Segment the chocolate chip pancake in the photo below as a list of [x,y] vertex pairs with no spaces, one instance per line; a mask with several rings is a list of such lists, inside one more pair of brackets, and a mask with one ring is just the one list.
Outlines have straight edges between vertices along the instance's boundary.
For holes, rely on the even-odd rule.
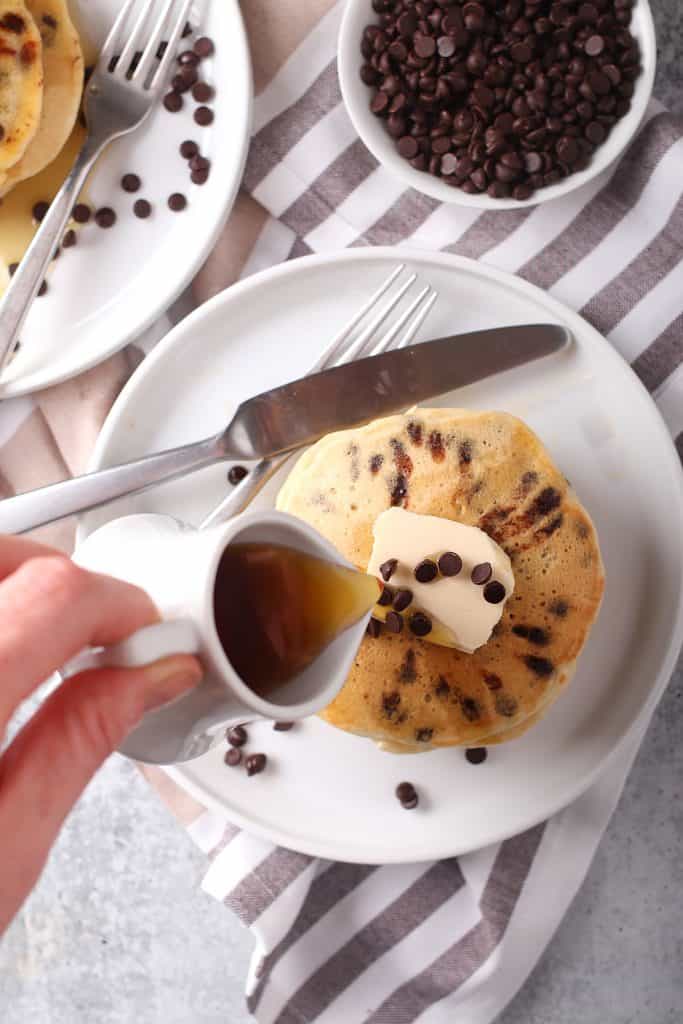
[[38,27],[42,43],[42,57],[44,76],[42,111],[37,131],[22,156],[6,173],[4,180],[0,175],[0,197],[20,182],[36,175],[55,159],[66,143],[74,127],[80,106],[83,87],[84,65],[79,36],[71,20],[66,0],[26,0],[26,6]]
[[334,726],[369,737],[391,750],[408,752],[453,745],[478,746],[514,738],[539,719],[566,686],[599,608],[605,580],[596,533],[590,518],[534,433],[520,420],[508,414],[457,409],[425,409],[373,422],[364,428],[327,435],[301,457],[279,494],[277,507],[312,524],[359,568],[367,568],[373,544],[373,522],[389,506],[402,506],[414,512],[448,518],[481,528],[502,546],[511,559],[516,587],[490,640],[471,654],[439,646],[405,633],[394,635],[383,629],[377,637],[366,636],[344,688],[322,716]]

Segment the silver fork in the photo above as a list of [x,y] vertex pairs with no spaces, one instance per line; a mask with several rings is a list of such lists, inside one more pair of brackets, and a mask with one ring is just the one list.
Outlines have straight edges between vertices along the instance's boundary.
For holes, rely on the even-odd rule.
[[[417,275],[413,273],[399,284],[398,279],[406,269],[404,264],[399,264],[370,298],[335,337],[308,372],[312,374],[361,358],[380,354],[392,348],[401,348],[410,344],[438,297],[438,293],[430,286],[423,287],[402,313],[381,337],[377,337],[378,331],[417,281]],[[200,524],[199,529],[204,529],[227,520],[243,511],[272,476],[296,453],[291,452],[274,459],[263,459],[253,465],[248,474]],[[381,300],[396,282],[397,287],[356,337],[354,333],[359,326],[376,308]]]
[[[135,130],[147,117],[162,92],[193,0],[149,0],[142,4],[130,30],[128,24],[138,0],[126,0],[106,40],[86,89],[84,109],[88,133],[71,171],[55,198],[0,303],[0,372],[4,369],[17,337],[70,217],[74,203],[91,168],[105,147],[112,141]],[[166,47],[160,60],[157,55],[160,47],[165,41]]]

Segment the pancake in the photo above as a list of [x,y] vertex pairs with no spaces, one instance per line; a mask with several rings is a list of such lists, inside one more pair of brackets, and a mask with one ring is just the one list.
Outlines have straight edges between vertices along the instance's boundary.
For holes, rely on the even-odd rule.
[[452,745],[478,746],[514,738],[533,725],[564,690],[599,608],[604,586],[604,572],[595,529],[585,509],[534,433],[510,414],[459,409],[421,409],[325,437],[301,457],[279,493],[277,507],[310,523],[358,568],[366,569],[373,545],[372,527],[377,516],[391,505],[480,527],[502,546],[511,559],[516,586],[489,641],[471,654],[439,646],[403,633],[364,638],[345,686],[322,717],[344,730],[372,738],[387,749],[417,751]]
[[79,111],[83,87],[84,63],[78,34],[70,18],[66,0],[26,0],[26,4],[39,29],[42,41],[44,80],[42,112],[37,132],[20,160],[6,172],[4,180],[0,178],[0,196],[5,194],[19,182],[36,175],[55,159],[66,143],[73,129]]
[[5,172],[19,161],[36,134],[40,122],[43,94],[42,44],[36,23],[22,0],[0,0],[0,183]]

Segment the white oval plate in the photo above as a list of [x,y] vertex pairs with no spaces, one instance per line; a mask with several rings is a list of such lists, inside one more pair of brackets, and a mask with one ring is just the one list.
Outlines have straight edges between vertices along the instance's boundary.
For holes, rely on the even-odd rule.
[[[160,105],[139,130],[109,146],[93,171],[87,187],[87,199],[94,207],[111,206],[117,211],[117,224],[110,230],[101,230],[92,222],[79,231],[78,246],[64,252],[49,271],[49,294],[35,301],[21,334],[22,346],[3,377],[0,398],[23,394],[62,381],[100,362],[136,337],[170,306],[197,271],[212,248],[232,206],[241,179],[250,133],[252,89],[250,57],[237,0],[201,0],[192,15],[192,24],[216,41],[216,55],[201,66],[216,91],[213,125],[201,129],[192,119],[196,104],[187,92],[183,111],[172,115]],[[82,34],[94,49],[100,47],[120,7],[120,0],[71,0],[70,7]],[[187,165],[178,152],[181,141],[194,138],[213,165],[207,184],[198,187],[190,182]],[[126,194],[120,187],[120,177],[128,171],[139,174],[143,186],[137,195]],[[149,220],[140,220],[131,212],[135,198],[146,197],[155,207]],[[166,198],[176,191],[188,197],[187,209],[180,214],[169,211]]]
[[[628,366],[588,323],[528,283],[459,257],[381,248],[349,250],[334,256],[301,259],[254,276],[228,290],[189,317],[144,361],[122,393],[103,428],[92,463],[93,469],[202,437],[220,429],[242,398],[305,373],[321,349],[401,257],[441,293],[422,331],[423,339],[495,325],[542,321],[560,322],[572,329],[577,343],[565,354],[484,381],[434,403],[503,409],[522,416],[539,434],[595,519],[607,570],[605,602],[570,687],[542,722],[521,739],[491,750],[485,765],[468,765],[461,749],[397,756],[379,752],[369,741],[343,733],[314,718],[286,733],[276,733],[266,722],[250,727],[250,748],[269,754],[268,771],[254,779],[224,765],[222,747],[191,763],[171,769],[170,775],[203,802],[256,834],[311,855],[369,863],[414,861],[460,854],[520,832],[571,802],[591,783],[641,712],[654,706],[670,675],[683,633],[683,476],[673,444],[653,403]],[[141,511],[164,511],[196,524],[226,491],[226,467],[215,467],[85,516],[79,538],[114,516]],[[402,779],[414,782],[422,795],[419,809],[409,813],[400,808],[393,789]],[[258,500],[272,505],[273,488]]]

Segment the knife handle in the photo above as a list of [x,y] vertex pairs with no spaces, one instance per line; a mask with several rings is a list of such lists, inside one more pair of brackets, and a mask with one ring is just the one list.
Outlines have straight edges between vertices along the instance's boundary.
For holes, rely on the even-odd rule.
[[142,458],[125,464],[78,477],[12,497],[0,502],[0,533],[17,534],[99,506],[126,495],[140,492],[153,485],[179,477],[225,458],[219,436]]

